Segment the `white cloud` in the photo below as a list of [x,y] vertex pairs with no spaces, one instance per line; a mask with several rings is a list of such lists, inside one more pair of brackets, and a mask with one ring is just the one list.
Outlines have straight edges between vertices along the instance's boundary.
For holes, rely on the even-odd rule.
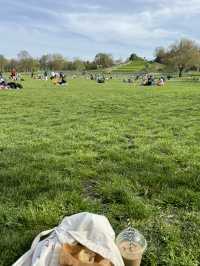
[[[75,0],[70,2],[61,0],[54,4],[52,0],[38,0],[27,2],[23,0],[14,2],[10,0],[6,0],[10,13],[18,11],[12,14],[15,19],[8,21],[8,16],[0,17],[0,34],[4,34],[7,38],[2,41],[2,47],[6,47],[6,43],[11,42],[15,44],[17,49],[31,49],[37,53],[46,49],[47,51],[55,49],[62,51],[66,50],[72,53],[77,50],[77,54],[88,55],[102,49],[105,51],[117,54],[118,51],[128,55],[129,51],[141,52],[146,56],[150,56],[156,46],[165,45],[182,37],[188,37],[197,40],[200,32],[197,27],[197,23],[200,13],[200,0],[193,0],[189,1],[183,0],[127,0],[123,2],[119,0],[97,0],[89,1]],[[8,31],[11,36],[6,36]],[[24,45],[30,47],[21,47]]]
[[111,15],[109,14],[94,14],[90,15],[86,14],[79,14],[63,15],[63,24],[67,30],[71,30],[76,33],[80,33],[94,40],[102,42],[118,42],[126,44],[131,44],[135,42],[148,41],[152,42],[160,39],[161,38],[174,38],[177,34],[177,32],[173,30],[168,30],[160,28],[159,25],[154,26],[154,17],[151,17],[149,13],[146,12],[135,15],[129,16],[118,14]]

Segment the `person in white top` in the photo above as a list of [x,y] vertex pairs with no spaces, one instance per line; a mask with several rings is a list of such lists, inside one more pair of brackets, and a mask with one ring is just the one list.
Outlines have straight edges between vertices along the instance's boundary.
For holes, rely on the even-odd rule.
[[158,80],[157,85],[160,86],[164,86],[165,82],[164,84],[164,79],[162,77]]

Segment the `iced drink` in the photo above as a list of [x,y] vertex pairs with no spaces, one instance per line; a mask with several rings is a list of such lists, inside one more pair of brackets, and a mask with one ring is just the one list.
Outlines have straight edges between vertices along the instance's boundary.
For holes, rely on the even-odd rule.
[[140,266],[142,258],[142,256],[146,248],[147,244],[145,239],[138,231],[134,229],[129,228],[121,232],[117,238],[117,245],[123,258],[125,265],[126,266]]
[[143,249],[139,244],[131,244],[127,241],[123,241],[125,242],[121,242],[118,247],[122,256],[124,260],[125,266],[140,266],[142,258],[142,255],[144,251],[144,247]]

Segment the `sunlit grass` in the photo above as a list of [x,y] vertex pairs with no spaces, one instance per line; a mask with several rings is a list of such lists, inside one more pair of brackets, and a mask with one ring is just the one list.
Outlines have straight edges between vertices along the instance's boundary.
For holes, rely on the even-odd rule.
[[115,80],[102,84],[81,79],[70,81],[68,86],[56,87],[49,82],[28,80],[24,82],[24,89],[20,91],[0,91],[1,118],[0,123],[0,227],[1,231],[0,252],[0,266],[9,266],[29,248],[35,235],[43,230],[51,228],[58,224],[64,216],[84,211],[107,215],[117,233],[127,225],[128,218],[132,224],[143,232],[148,241],[148,250],[144,257],[143,265],[199,265],[200,257],[200,188],[200,152],[199,148],[200,134],[200,90],[198,83],[170,82],[163,88],[154,87],[150,88],[124,84]]

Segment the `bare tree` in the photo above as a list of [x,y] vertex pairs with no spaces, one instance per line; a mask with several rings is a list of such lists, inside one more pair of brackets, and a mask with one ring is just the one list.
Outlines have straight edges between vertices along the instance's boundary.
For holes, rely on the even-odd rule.
[[94,62],[99,66],[103,67],[103,68],[107,67],[111,67],[114,64],[112,55],[103,53],[100,53],[96,55],[95,58]]
[[3,71],[5,71],[6,66],[8,62],[6,58],[2,55],[0,55],[0,69],[1,73]]
[[182,77],[183,71],[184,71],[193,67],[198,67],[200,64],[200,49],[199,47],[194,41],[186,39],[181,39],[181,40],[173,44],[165,51],[164,48],[157,48],[156,53],[157,59],[159,59],[160,63],[164,63],[165,64],[169,67],[170,66],[173,68],[177,69],[179,73],[179,77]]

